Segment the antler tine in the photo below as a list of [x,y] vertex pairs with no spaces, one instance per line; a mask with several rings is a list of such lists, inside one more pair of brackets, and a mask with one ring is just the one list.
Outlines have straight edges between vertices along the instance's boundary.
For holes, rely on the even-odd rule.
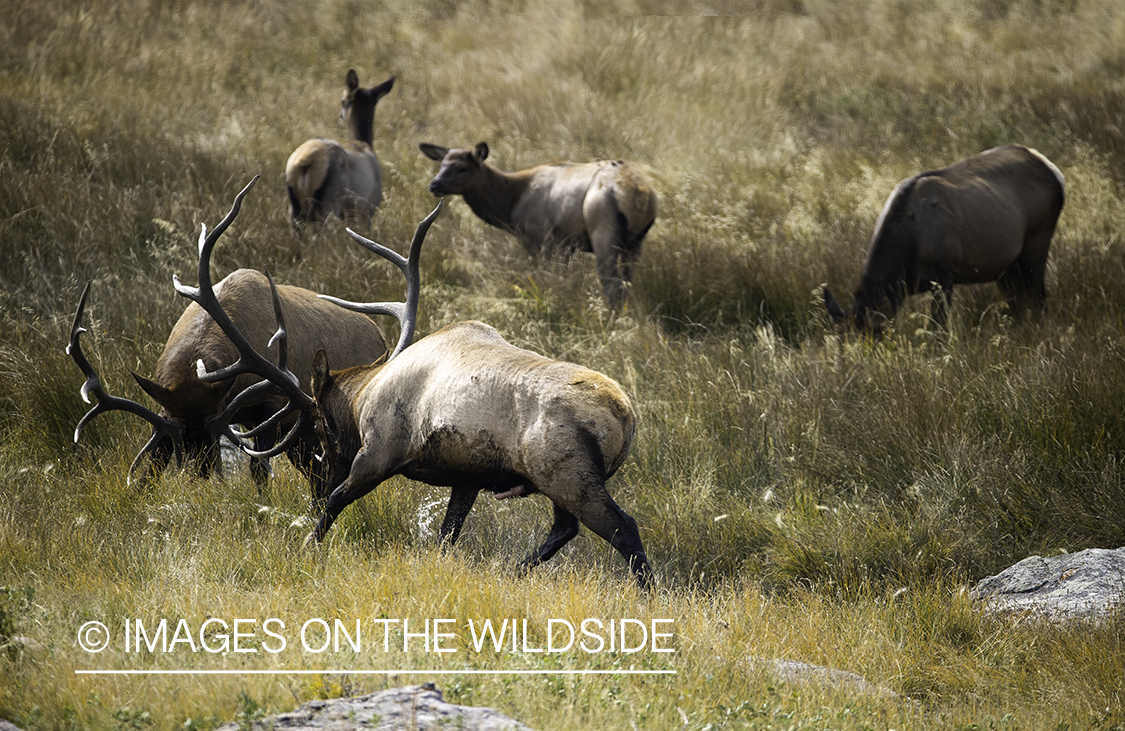
[[442,197],[432,213],[420,222],[413,237],[408,258],[403,257],[392,250],[360,235],[348,227],[347,231],[353,239],[371,251],[390,261],[400,268],[407,280],[407,294],[405,302],[382,303],[356,303],[325,295],[318,295],[322,298],[347,309],[370,314],[382,314],[394,316],[400,321],[400,336],[395,349],[387,360],[394,358],[411,343],[416,327],[420,288],[420,277],[419,262],[421,248],[428,230],[441,211],[444,201]]
[[210,271],[209,267],[211,251],[219,238],[234,220],[240,211],[242,201],[261,176],[257,174],[237,195],[230,211],[209,235],[206,235],[206,229],[205,224],[201,233],[200,246],[199,280],[201,284],[205,281],[210,285]]
[[263,364],[272,368],[272,364],[255,351],[251,345],[233,323],[218,301],[213,288],[210,267],[211,253],[220,236],[229,226],[240,211],[242,200],[261,176],[254,177],[237,196],[229,213],[211,233],[207,235],[206,224],[202,226],[199,246],[198,287],[184,286],[177,275],[173,275],[173,283],[177,292],[199,304],[213,319],[236,347],[241,357],[232,365],[209,373],[200,369],[199,378],[205,382],[218,382],[245,373],[258,373]]
[[92,393],[98,402],[85,414],[76,427],[73,437],[75,444],[79,439],[83,428],[99,414],[113,410],[122,410],[142,417],[154,426],[154,433],[135,458],[130,468],[131,475],[143,455],[151,451],[164,435],[172,436],[177,462],[182,461],[182,427],[180,423],[162,416],[134,401],[110,395],[106,392],[98,375],[84,354],[80,342],[80,335],[88,331],[81,324],[87,298],[93,282],[87,282],[82,293],[74,318],[66,353],[70,355],[87,379],[80,390],[83,401],[89,404]]

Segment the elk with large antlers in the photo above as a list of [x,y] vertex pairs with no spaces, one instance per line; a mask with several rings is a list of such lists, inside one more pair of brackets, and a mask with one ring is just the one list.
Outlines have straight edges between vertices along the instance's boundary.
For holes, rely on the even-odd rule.
[[[151,437],[132,462],[131,476],[146,455],[150,458],[141,483],[165,468],[174,455],[179,463],[185,455],[196,459],[201,477],[221,470],[218,446],[220,437],[230,433],[232,423],[259,430],[251,434],[260,450],[276,442],[279,425],[269,420],[287,401],[271,386],[246,392],[248,387],[263,380],[254,373],[229,371],[239,356],[239,349],[224,333],[225,329],[197,304],[189,305],[173,329],[151,379],[132,374],[144,391],[160,405],[159,414],[134,401],[109,395],[81,349],[82,317],[90,287],[87,283],[76,312],[67,349],[87,378],[81,393],[88,404],[92,393],[98,401],[79,423],[74,436],[76,443],[83,429],[97,414],[119,409],[139,415],[154,425]],[[288,325],[296,337],[292,357],[297,381],[307,389],[311,384],[313,354],[322,348],[343,365],[368,364],[386,355],[387,348],[381,330],[367,317],[341,309],[318,298],[315,293],[298,287],[280,286],[277,293],[288,315]],[[268,277],[255,270],[238,269],[212,288],[223,314],[248,341],[264,347],[275,331],[275,319]],[[318,460],[313,457],[320,442],[307,418],[286,450],[291,461],[311,478],[314,499],[323,499],[324,476]],[[232,222],[255,179],[238,196],[230,213],[208,237],[205,226],[200,238],[199,277],[210,285],[210,252],[218,238]],[[251,472],[257,481],[265,482],[269,471],[263,459],[251,460]],[[211,375],[201,380],[197,372],[200,361]],[[279,428],[291,428],[296,419],[289,415]]]
[[[228,333],[243,349],[241,361],[284,391],[291,401],[278,416],[289,412],[314,413],[327,461],[329,494],[325,508],[309,541],[321,542],[342,510],[397,473],[428,484],[453,488],[439,538],[453,544],[480,490],[492,492],[499,499],[542,493],[554,503],[554,524],[544,544],[521,563],[527,569],[549,559],[586,525],[623,555],[641,587],[651,586],[652,575],[635,520],[621,509],[606,490],[606,482],[625,461],[635,431],[635,416],[628,398],[616,381],[582,366],[554,360],[509,344],[490,326],[472,321],[450,325],[411,345],[417,318],[420,252],[426,233],[443,205],[439,206],[417,227],[408,259],[349,230],[355,240],[403,269],[409,287],[405,303],[360,304],[324,297],[339,305],[362,312],[392,314],[401,321],[400,338],[393,354],[385,362],[331,371],[329,353],[318,350],[312,365],[312,393],[304,393],[289,372],[254,353],[245,340]],[[220,302],[202,285],[199,289],[177,288],[209,311],[222,326]],[[279,317],[279,340],[288,338],[283,319]]]

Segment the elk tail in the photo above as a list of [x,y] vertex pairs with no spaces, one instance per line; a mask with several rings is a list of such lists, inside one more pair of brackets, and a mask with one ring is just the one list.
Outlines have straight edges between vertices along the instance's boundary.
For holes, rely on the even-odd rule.
[[328,185],[331,181],[333,170],[339,167],[334,148],[330,141],[318,139],[312,139],[300,146],[288,160],[286,172],[286,180],[291,209],[307,220],[318,220],[323,217],[326,194]]

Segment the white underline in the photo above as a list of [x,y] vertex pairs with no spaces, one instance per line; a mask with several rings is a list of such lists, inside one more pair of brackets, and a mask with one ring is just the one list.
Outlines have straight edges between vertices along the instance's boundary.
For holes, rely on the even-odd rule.
[[148,670],[90,670],[74,670],[74,675],[295,675],[323,674],[374,675],[501,675],[676,675],[677,670],[471,670],[372,670],[350,669],[296,670],[227,670],[160,669]]

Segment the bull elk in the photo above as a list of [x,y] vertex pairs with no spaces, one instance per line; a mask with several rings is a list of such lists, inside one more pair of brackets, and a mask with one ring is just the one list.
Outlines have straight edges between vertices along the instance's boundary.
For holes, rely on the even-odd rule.
[[[81,390],[87,404],[92,393],[98,401],[78,424],[73,438],[77,442],[84,427],[98,414],[118,409],[139,415],[153,425],[152,435],[131,464],[131,477],[146,454],[150,459],[141,484],[166,467],[174,455],[179,464],[185,455],[197,461],[200,476],[222,471],[218,443],[221,436],[232,436],[231,423],[261,430],[251,434],[260,450],[276,441],[279,430],[296,426],[292,417],[279,425],[268,418],[284,406],[286,399],[261,387],[248,391],[250,386],[264,381],[251,373],[230,370],[239,358],[239,347],[224,335],[224,328],[197,304],[190,304],[174,326],[151,379],[132,373],[140,386],[160,407],[159,414],[134,401],[109,395],[81,349],[82,315],[91,286],[88,282],[80,298],[67,349],[87,379]],[[388,352],[381,330],[367,317],[334,306],[307,289],[281,285],[276,293],[288,313],[289,326],[296,337],[292,355],[297,381],[308,389],[311,384],[313,354],[322,349],[344,366],[374,362]],[[275,330],[270,281],[259,271],[238,269],[212,288],[225,316],[249,341],[265,345]],[[289,459],[311,479],[314,500],[323,498],[324,476],[314,456],[320,442],[307,419],[286,451]],[[200,237],[200,280],[210,282],[209,251],[234,218],[255,179],[237,196],[233,210],[208,236],[205,225]],[[251,460],[251,473],[260,484],[268,478],[268,468],[262,459]],[[211,376],[200,379],[197,368],[200,361]]]
[[[276,419],[287,413],[313,414],[325,450],[329,496],[309,542],[321,542],[342,510],[395,474],[432,485],[453,488],[439,535],[443,542],[454,543],[480,490],[494,493],[497,500],[544,493],[554,504],[554,524],[544,544],[520,564],[526,569],[547,560],[576,535],[581,522],[623,555],[641,587],[649,587],[653,576],[634,520],[619,507],[606,490],[606,482],[625,461],[635,431],[635,416],[628,397],[614,380],[581,366],[550,359],[507,343],[491,326],[472,321],[450,325],[411,345],[416,324],[419,293],[419,257],[424,238],[443,203],[416,227],[408,259],[349,230],[350,236],[370,250],[396,264],[407,278],[406,302],[364,304],[324,298],[358,312],[394,315],[401,323],[399,342],[386,362],[330,371],[331,354],[321,349],[312,361],[312,392],[307,392],[285,368],[255,354],[244,338],[228,333],[244,350],[240,358],[290,398]],[[222,324],[222,304],[201,278],[198,290],[176,285]],[[284,320],[285,304],[277,299],[278,339],[285,345],[289,335]],[[285,447],[286,438],[272,452]]]
[[288,159],[285,172],[289,204],[290,221],[295,235],[299,236],[304,223],[323,221],[331,213],[341,218],[357,217],[367,222],[382,200],[382,179],[380,163],[373,149],[373,126],[376,103],[392,89],[395,77],[390,77],[381,83],[368,88],[360,87],[356,69],[349,69],[346,75],[346,91],[341,103],[341,117],[347,125],[350,140],[343,144],[324,138],[310,139],[298,147]]
[[485,163],[490,147],[482,141],[472,149],[451,149],[423,142],[419,147],[426,156],[441,163],[440,170],[428,188],[436,196],[461,195],[472,211],[486,223],[515,234],[532,255],[556,246],[593,253],[606,301],[612,308],[621,305],[644,239],[657,214],[657,197],[651,179],[639,165],[621,160],[543,165],[516,172],[505,172]]
[[946,322],[954,285],[997,281],[1015,317],[1027,310],[1043,311],[1046,295],[1044,281],[1050,244],[1065,197],[1065,182],[1060,170],[1039,152],[1017,145],[1006,145],[971,156],[945,168],[921,173],[901,181],[890,195],[878,219],[850,313],[845,313],[829,289],[822,290],[831,319],[838,325],[853,324],[861,330],[879,330],[872,324],[872,311],[885,299],[894,313],[906,296],[934,288],[933,318],[941,328]]

